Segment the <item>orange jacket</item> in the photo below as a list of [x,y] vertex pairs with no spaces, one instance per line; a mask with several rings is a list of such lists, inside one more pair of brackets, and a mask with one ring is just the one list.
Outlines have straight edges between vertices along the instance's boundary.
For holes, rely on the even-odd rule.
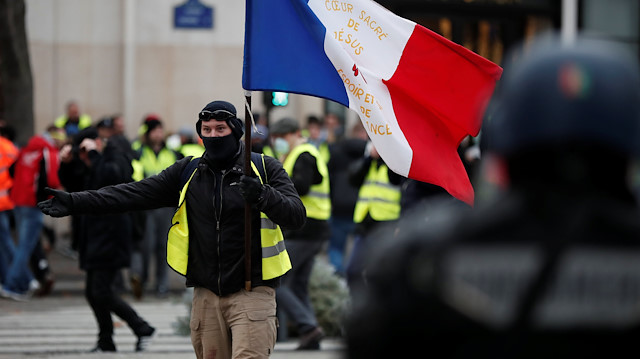
[[9,192],[13,184],[13,180],[9,172],[9,168],[15,161],[18,155],[18,149],[11,141],[3,137],[0,137],[0,211],[12,210],[14,206],[10,198]]

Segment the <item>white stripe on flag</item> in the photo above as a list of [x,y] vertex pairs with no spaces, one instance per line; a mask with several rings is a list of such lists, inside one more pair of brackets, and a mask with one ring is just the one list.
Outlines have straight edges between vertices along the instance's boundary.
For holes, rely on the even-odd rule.
[[307,3],[326,28],[324,48],[327,55],[342,78],[349,98],[349,107],[358,114],[377,150],[391,169],[402,175],[407,176],[411,167],[413,152],[399,125],[393,110],[392,101],[387,86],[381,81],[390,79],[395,72],[406,44],[414,29],[415,23],[396,16],[374,2],[354,0],[347,3],[322,0],[311,0]]

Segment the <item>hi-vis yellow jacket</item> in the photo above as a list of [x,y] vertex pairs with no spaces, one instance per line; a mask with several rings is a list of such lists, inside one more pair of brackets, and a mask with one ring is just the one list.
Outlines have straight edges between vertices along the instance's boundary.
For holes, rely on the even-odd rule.
[[389,182],[388,171],[388,167],[384,164],[378,165],[377,161],[372,161],[369,171],[362,186],[359,191],[358,199],[354,211],[354,223],[361,223],[368,213],[375,221],[389,221],[397,219],[400,213],[400,204],[401,194],[400,187]]
[[293,148],[284,161],[283,167],[291,177],[296,160],[302,153],[307,152],[315,157],[318,170],[323,178],[321,183],[311,186],[309,193],[300,197],[306,209],[307,217],[319,220],[329,220],[331,212],[330,188],[328,171],[326,163],[322,158],[317,148],[311,144],[304,143],[294,148]]
[[[260,233],[261,237],[262,257],[262,280],[272,279],[280,276],[287,272],[291,267],[290,259],[284,243],[284,239],[280,227],[272,221],[263,213],[261,213],[261,228]],[[188,187],[197,170],[196,166],[180,192],[179,201],[179,206],[174,215],[172,221],[173,224],[169,231],[167,247],[167,261],[171,268],[183,275],[186,275],[188,265],[189,231],[186,201],[186,195]],[[266,178],[266,173],[259,170],[253,160],[251,166],[254,172],[263,184]],[[261,168],[265,169],[264,157],[260,156],[261,162]]]
[[162,148],[158,154],[155,154],[151,148],[147,146],[143,146],[141,149],[141,153],[139,161],[144,173],[144,178],[146,178],[157,174],[177,161],[178,158],[175,152],[167,148]]

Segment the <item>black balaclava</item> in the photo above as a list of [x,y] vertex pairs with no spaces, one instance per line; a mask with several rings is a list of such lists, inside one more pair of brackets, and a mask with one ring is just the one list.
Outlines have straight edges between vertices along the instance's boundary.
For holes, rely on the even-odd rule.
[[[235,161],[240,149],[240,139],[244,133],[243,124],[236,116],[236,110],[233,105],[225,101],[213,101],[205,106],[201,112],[196,127],[197,132],[201,139],[206,150],[203,156],[209,164],[215,168],[222,169],[230,167]],[[202,113],[207,111],[214,112],[220,110],[227,111],[235,116],[219,120],[226,122],[232,130],[231,134],[221,137],[203,137],[201,133]]]

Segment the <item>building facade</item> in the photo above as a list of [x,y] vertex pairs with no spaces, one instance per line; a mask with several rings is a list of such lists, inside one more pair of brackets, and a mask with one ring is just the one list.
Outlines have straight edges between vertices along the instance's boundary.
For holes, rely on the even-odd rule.
[[[55,118],[63,113],[67,102],[74,99],[96,122],[101,116],[117,113],[124,115],[128,137],[134,137],[144,115],[151,112],[159,114],[164,120],[169,131],[176,131],[182,126],[195,123],[197,113],[209,100],[224,99],[234,103],[243,118],[244,92],[241,85],[244,35],[244,1],[236,0],[27,0],[27,30],[34,85],[36,132],[42,132]],[[378,0],[380,4],[399,15],[415,21],[499,64],[510,47],[540,32],[558,30],[561,26],[561,1],[550,0]],[[640,3],[635,0],[582,0],[578,2],[578,27],[588,33],[622,43],[638,53]],[[289,115],[303,122],[311,114],[320,116],[328,111],[337,112],[343,121],[357,122],[357,115],[337,104],[307,96],[291,95],[288,106],[270,110],[270,121]],[[209,28],[190,28],[176,27],[175,8],[194,2],[212,9],[212,22]],[[253,95],[253,109],[260,114],[265,110],[261,92]]]

